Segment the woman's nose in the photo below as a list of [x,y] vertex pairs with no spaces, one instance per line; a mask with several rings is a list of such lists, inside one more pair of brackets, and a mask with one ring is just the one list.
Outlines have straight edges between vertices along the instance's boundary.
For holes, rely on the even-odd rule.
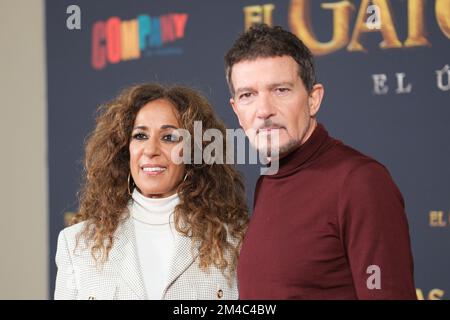
[[153,136],[146,141],[144,147],[144,154],[149,157],[151,157],[156,156],[160,154],[160,149],[159,140],[155,137]]

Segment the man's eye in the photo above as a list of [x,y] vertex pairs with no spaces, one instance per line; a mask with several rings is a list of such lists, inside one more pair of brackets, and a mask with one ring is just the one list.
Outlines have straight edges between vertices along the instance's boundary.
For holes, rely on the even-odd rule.
[[239,99],[243,99],[250,98],[252,94],[253,93],[244,93],[240,95],[239,98]]
[[143,140],[147,138],[147,136],[145,134],[141,133],[137,133],[133,135],[133,139],[139,140]]
[[286,93],[291,90],[288,88],[277,88],[276,91],[280,93]]

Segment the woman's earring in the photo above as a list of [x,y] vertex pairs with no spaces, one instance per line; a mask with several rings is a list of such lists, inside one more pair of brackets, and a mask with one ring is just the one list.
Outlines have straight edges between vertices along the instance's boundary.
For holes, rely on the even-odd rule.
[[[130,185],[131,173],[130,171],[128,177],[127,181],[128,193],[131,197],[132,195],[130,188]],[[133,183],[134,185],[134,182]]]

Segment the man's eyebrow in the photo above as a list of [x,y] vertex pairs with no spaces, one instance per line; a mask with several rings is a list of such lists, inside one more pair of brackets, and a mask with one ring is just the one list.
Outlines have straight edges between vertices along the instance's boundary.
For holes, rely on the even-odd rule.
[[288,81],[283,81],[285,82],[280,82],[271,84],[270,83],[269,88],[273,88],[283,86],[293,87],[293,83]]
[[[288,81],[281,81],[283,82],[278,82],[269,84],[267,87],[271,89],[276,88],[274,87],[284,86],[293,87],[294,85],[292,82]],[[253,91],[254,90],[250,87],[241,87],[243,88],[239,88],[235,91],[235,95],[238,95],[243,92]]]

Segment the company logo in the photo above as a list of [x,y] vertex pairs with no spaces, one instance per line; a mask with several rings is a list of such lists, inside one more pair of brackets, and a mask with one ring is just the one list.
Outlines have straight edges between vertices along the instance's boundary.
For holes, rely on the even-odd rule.
[[136,19],[126,20],[122,20],[118,17],[114,16],[109,18],[105,21],[97,21],[93,24],[92,31],[92,48],[91,63],[93,68],[97,70],[101,70],[109,64],[115,64],[126,61],[139,59],[144,56],[182,54],[182,48],[175,45],[177,41],[184,38],[186,25],[188,18],[188,14],[184,13],[170,13],[157,17],[152,17],[145,14],[139,15]]

